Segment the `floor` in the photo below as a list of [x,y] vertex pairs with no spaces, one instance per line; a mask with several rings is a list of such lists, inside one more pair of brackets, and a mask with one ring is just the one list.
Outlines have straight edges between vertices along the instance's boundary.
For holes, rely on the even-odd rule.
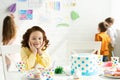
[[0,55],[0,57],[0,80],[4,80],[3,70],[2,59]]

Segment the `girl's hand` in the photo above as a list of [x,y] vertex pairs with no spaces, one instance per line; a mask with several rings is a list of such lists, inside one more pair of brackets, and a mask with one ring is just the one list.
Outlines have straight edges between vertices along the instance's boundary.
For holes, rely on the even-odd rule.
[[37,50],[34,46],[34,45],[29,42],[29,46],[31,51],[36,55],[37,54]]
[[43,46],[44,48],[45,42],[44,40],[43,42],[39,48],[37,48],[37,52],[40,56],[41,55],[43,54],[42,50]]

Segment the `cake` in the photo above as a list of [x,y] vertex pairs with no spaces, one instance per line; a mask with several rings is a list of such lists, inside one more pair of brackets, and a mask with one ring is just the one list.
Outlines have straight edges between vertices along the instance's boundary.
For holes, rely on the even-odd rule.
[[107,76],[120,76],[120,68],[118,67],[110,67],[112,68],[108,68],[104,70],[104,75]]
[[75,54],[71,55],[71,72],[72,76],[75,72],[75,71],[79,71],[80,74],[81,72],[81,76],[88,76],[95,75],[97,72],[97,56],[95,54],[87,53],[81,53],[79,54]]
[[74,78],[74,80],[80,80],[80,78]]
[[35,73],[37,74],[34,74],[34,78],[40,79],[38,78],[40,78],[40,74],[39,73]]
[[37,69],[35,69],[33,75],[34,73],[34,78],[35,78],[39,79],[40,77],[40,71]]

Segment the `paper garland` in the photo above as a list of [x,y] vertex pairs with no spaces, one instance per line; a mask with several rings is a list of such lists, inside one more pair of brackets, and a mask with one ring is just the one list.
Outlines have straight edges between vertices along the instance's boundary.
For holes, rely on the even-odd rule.
[[16,10],[16,3],[14,3],[8,7],[8,11],[12,13],[14,13]]
[[56,25],[58,26],[56,27],[62,27],[60,26],[65,27],[69,27],[69,24],[65,23],[61,23]]
[[78,19],[79,18],[79,14],[77,12],[73,11],[71,13],[71,19],[74,20]]
[[32,20],[33,18],[33,10],[21,10],[19,11],[20,19],[21,20]]

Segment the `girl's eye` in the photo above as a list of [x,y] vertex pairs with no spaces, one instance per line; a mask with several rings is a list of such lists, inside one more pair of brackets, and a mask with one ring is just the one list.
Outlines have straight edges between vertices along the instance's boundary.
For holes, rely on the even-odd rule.
[[33,38],[33,40],[36,40],[36,38]]
[[41,40],[41,38],[38,39]]

